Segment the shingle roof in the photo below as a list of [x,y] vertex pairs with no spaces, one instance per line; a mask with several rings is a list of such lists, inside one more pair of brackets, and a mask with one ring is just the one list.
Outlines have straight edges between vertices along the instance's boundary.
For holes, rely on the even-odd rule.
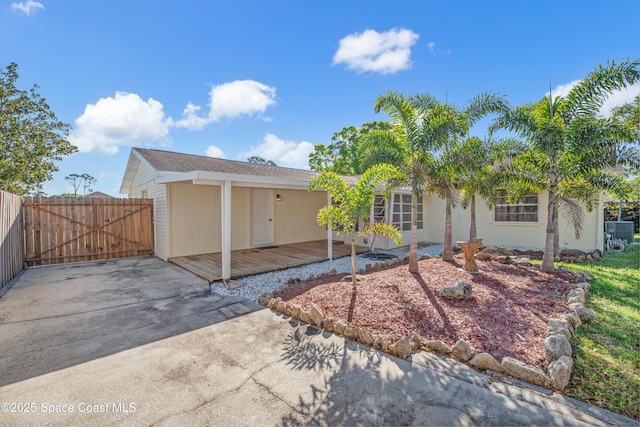
[[188,172],[195,171],[214,172],[249,175],[256,176],[269,176],[308,180],[312,177],[318,174],[318,172],[298,169],[264,165],[250,163],[189,154],[152,149],[134,148],[153,168],[160,172]]

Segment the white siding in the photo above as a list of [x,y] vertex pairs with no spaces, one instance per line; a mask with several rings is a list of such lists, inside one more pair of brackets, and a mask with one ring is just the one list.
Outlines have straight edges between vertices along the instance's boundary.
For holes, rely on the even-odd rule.
[[171,245],[170,257],[184,256],[217,252],[221,252],[221,231],[220,186],[197,185],[182,183],[172,183],[168,185],[169,197],[169,233]]
[[280,190],[276,189],[273,194],[281,194],[282,201],[274,202],[274,244],[286,244],[327,239],[327,234],[326,229],[317,224],[317,216],[318,212],[326,203],[327,197],[325,192],[310,192],[302,190]]
[[147,197],[154,199],[154,227],[155,249],[155,255],[166,261],[170,257],[169,253],[170,243],[168,233],[168,218],[166,185],[162,184],[153,184],[147,188]]
[[[490,246],[522,247],[542,250],[544,248],[546,233],[546,209],[548,201],[548,193],[539,194],[538,221],[531,223],[506,222],[494,221],[493,213],[480,198],[476,200],[476,224],[478,237],[483,239],[484,244]],[[595,249],[597,245],[596,238],[598,234],[597,226],[598,210],[586,214],[582,237],[578,240],[564,221],[560,218],[560,247],[578,249],[587,251]],[[444,237],[444,225],[445,201],[434,196],[428,196],[425,206],[426,233],[425,241],[441,243]],[[469,239],[470,210],[457,206],[452,213],[452,227],[453,241]]]

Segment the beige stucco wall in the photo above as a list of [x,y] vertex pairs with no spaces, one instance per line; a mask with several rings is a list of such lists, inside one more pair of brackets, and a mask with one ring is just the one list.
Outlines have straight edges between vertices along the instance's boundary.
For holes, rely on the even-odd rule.
[[305,190],[274,190],[274,194],[277,193],[281,195],[282,200],[274,203],[274,244],[286,244],[326,239],[327,235],[325,228],[318,225],[316,220],[318,212],[326,203],[327,197],[326,192],[309,192]]
[[[540,193],[539,200],[538,222],[534,223],[500,222],[493,221],[493,211],[488,208],[482,199],[477,200],[476,209],[476,219],[477,235],[482,238],[485,245],[494,246],[521,247],[539,249],[544,249],[546,230],[546,208],[548,201],[548,193]],[[587,250],[592,250],[596,248],[597,224],[598,210],[586,214],[581,239],[576,239],[569,227],[560,218],[560,247]],[[444,235],[444,223],[445,201],[434,196],[428,196],[425,206],[426,232],[425,241],[442,243]],[[457,206],[452,213],[452,227],[453,241],[462,240],[469,240],[470,210]]]

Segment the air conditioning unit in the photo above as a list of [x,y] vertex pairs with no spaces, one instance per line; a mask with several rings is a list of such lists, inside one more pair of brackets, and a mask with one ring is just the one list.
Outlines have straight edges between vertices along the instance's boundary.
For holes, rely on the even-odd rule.
[[625,240],[629,243],[632,243],[634,238],[634,221],[605,221],[605,234],[611,234],[613,239],[618,239]]

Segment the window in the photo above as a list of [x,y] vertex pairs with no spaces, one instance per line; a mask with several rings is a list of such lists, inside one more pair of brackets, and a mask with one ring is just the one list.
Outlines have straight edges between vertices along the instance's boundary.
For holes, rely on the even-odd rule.
[[375,199],[373,209],[373,217],[374,223],[380,223],[386,221],[386,214],[385,201],[383,196],[375,196]]
[[[407,231],[411,230],[412,222],[412,195],[400,194],[395,194],[393,201],[393,209],[392,224],[398,227],[402,231]],[[420,197],[417,201],[417,216],[416,220],[418,229],[423,229],[423,207],[422,198]]]
[[494,209],[494,220],[500,222],[538,222],[538,194],[533,194],[527,195],[523,197],[514,204],[508,204],[506,190],[498,190],[498,200]]

